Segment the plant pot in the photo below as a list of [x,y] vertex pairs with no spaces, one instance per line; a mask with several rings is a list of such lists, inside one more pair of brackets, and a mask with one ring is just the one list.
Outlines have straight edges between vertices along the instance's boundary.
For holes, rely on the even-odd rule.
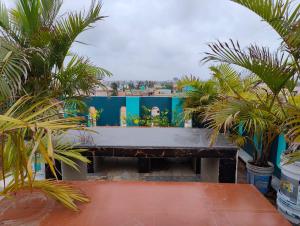
[[296,162],[288,165],[284,165],[282,162],[280,166],[281,168],[281,174],[280,189],[278,190],[277,197],[277,202],[278,210],[289,220],[293,223],[295,224],[299,224],[300,222],[300,162]]
[[43,192],[36,190],[31,191],[27,190],[22,190],[24,191],[19,191],[15,194],[11,194],[11,196],[7,198],[3,198],[0,202],[0,225],[12,225],[16,226],[29,225],[39,225],[43,218],[53,210],[55,205],[55,201],[44,194]]
[[249,184],[253,184],[261,193],[266,194],[269,190],[271,182],[272,175],[274,171],[274,165],[270,162],[268,162],[269,166],[270,167],[262,167],[256,166],[249,162],[248,161],[246,165],[247,171],[247,181]]

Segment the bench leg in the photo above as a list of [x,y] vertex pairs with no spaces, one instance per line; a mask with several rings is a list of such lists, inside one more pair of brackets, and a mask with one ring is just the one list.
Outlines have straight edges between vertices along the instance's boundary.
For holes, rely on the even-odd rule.
[[192,169],[194,170],[195,174],[201,174],[201,158],[197,157],[193,157],[192,160]]
[[219,159],[217,158],[201,158],[201,180],[204,182],[215,182],[215,183],[219,182]]
[[225,159],[220,159],[219,170],[219,182],[222,183],[234,183],[236,182],[237,158],[235,157],[231,157],[233,158]]
[[87,164],[87,172],[90,173],[94,173],[95,171],[94,166],[95,162],[94,164],[95,157],[93,155],[90,155],[86,157],[90,160],[90,163]]
[[151,170],[151,162],[150,158],[138,158],[138,166],[139,170],[138,168],[139,173],[149,173]]
[[85,163],[81,161],[77,160],[72,160],[76,163],[79,170],[80,171],[78,171],[71,167],[63,163],[61,164],[62,166],[62,179],[66,181],[71,181],[86,180],[87,178],[87,163]]
[[95,155],[93,160],[94,162],[93,166],[94,168],[94,173],[101,172],[102,167],[104,160],[104,158],[102,157],[96,156]]

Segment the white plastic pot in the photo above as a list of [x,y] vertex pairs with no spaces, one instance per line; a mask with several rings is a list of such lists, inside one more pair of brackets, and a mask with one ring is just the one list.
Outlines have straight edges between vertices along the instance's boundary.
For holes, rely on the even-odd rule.
[[277,197],[277,204],[279,211],[283,213],[286,217],[290,221],[295,224],[299,224],[300,222],[300,162],[297,162],[292,164],[286,165],[281,164],[281,174],[280,189],[278,190]]
[[274,171],[274,165],[270,162],[268,162],[269,166],[270,167],[259,167],[247,162],[246,166],[247,170],[247,181],[249,184],[253,184],[261,193],[265,194],[269,191],[272,175]]

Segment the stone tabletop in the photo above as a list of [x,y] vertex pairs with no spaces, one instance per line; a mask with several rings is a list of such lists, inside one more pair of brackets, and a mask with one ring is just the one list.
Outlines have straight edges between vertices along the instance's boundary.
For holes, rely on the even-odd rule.
[[233,150],[237,150],[238,148],[227,140],[224,135],[219,135],[214,145],[210,146],[209,138],[210,134],[210,130],[206,129],[182,128],[152,128],[128,127],[124,128],[120,127],[95,127],[91,129],[95,132],[79,131],[70,131],[67,136],[69,141],[76,143],[81,147],[117,147],[140,148],[174,148],[188,149],[191,148],[220,149],[224,150],[228,149]]

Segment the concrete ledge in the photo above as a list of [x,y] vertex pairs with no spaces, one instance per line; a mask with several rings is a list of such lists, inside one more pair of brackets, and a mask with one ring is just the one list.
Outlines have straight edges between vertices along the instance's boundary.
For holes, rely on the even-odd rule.
[[243,149],[239,149],[238,153],[238,157],[245,163],[252,160],[253,159],[251,155],[250,155],[245,151]]

